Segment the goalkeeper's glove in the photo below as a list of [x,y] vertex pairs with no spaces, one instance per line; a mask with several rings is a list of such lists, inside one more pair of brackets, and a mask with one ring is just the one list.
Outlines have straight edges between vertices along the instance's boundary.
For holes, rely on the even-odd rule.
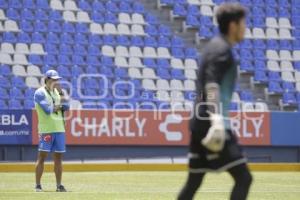
[[214,152],[218,152],[222,150],[224,146],[226,137],[225,129],[224,125],[223,116],[218,114],[210,114],[211,127],[209,129],[207,134],[201,141],[202,145],[208,149],[209,150]]

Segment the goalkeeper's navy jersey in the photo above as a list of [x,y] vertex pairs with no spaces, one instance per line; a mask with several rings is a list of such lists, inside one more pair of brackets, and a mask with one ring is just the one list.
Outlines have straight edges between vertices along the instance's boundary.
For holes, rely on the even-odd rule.
[[[191,121],[190,125],[192,130],[197,130],[201,129],[201,123],[198,122],[202,121],[196,116],[208,116],[207,112],[207,106],[202,106],[198,107],[197,105],[202,104],[206,101],[206,96],[204,88],[207,83],[218,83],[220,90],[220,105],[221,111],[224,117],[227,118],[231,100],[234,89],[237,71],[237,65],[232,53],[231,46],[224,36],[221,35],[214,38],[209,41],[205,47],[202,55],[202,59],[200,67],[197,73],[197,81],[196,85],[197,91],[197,96],[194,108],[196,113]],[[225,120],[226,128],[230,128],[229,120]]]

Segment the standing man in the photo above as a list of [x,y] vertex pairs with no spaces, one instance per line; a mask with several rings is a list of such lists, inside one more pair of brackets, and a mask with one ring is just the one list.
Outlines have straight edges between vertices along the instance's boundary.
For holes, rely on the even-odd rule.
[[38,121],[39,142],[38,157],[36,165],[35,173],[36,179],[36,185],[35,189],[38,193],[42,191],[41,180],[44,168],[44,162],[47,157],[49,152],[53,152],[54,167],[55,177],[56,175],[57,192],[66,192],[66,190],[61,183],[62,175],[62,154],[66,151],[65,142],[65,132],[64,111],[69,110],[69,104],[67,99],[66,99],[58,81],[61,78],[55,70],[48,70],[45,75],[45,85],[36,90],[34,96],[35,108],[37,113]]
[[245,31],[245,23],[246,11],[241,5],[232,3],[227,3],[220,5],[216,13],[216,17],[219,27],[220,35],[212,39],[206,46],[202,56],[202,63],[198,72],[197,91],[198,96],[195,102],[194,115],[190,122],[191,139],[189,153],[189,172],[187,180],[178,197],[179,200],[191,200],[201,184],[206,172],[218,171],[228,171],[233,178],[235,182],[230,199],[233,200],[246,200],[252,180],[252,177],[247,166],[245,158],[239,145],[236,137],[230,129],[229,117],[228,113],[235,82],[237,70],[237,66],[232,53],[232,47],[237,43],[243,40]]

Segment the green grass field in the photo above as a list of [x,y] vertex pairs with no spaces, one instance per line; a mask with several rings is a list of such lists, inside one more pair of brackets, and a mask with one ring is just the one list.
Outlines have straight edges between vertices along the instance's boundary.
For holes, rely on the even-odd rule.
[[[38,200],[99,200],[113,200],[117,199],[126,200],[145,200],[174,199],[185,180],[186,176],[186,172],[80,172],[68,172],[63,174],[64,184],[69,191],[68,193],[55,193],[55,179],[53,173],[45,173],[43,177],[43,187],[46,192],[40,193],[33,192],[34,182],[34,173],[0,173],[0,200],[15,200],[20,199],[25,200],[29,199]],[[251,189],[249,200],[300,200],[300,173],[294,172],[253,172],[255,181]],[[229,193],[233,183],[229,175],[224,174],[211,174],[207,175],[202,188],[198,193],[195,199],[214,200],[224,200],[228,199]]]

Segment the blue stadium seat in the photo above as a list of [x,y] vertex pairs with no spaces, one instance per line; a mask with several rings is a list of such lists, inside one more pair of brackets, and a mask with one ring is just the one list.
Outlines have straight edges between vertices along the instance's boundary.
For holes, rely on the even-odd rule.
[[[300,39],[295,39],[297,40],[293,40],[293,44],[292,45],[294,50],[300,50]],[[299,38],[300,38],[300,37],[299,36]]]
[[147,13],[145,16],[145,20],[151,25],[158,25],[159,23],[159,22],[158,18],[154,15],[150,13]]
[[157,36],[158,35],[158,31],[155,25],[149,25],[145,27],[145,31],[148,35],[153,36]]
[[102,45],[103,43],[102,38],[98,35],[94,34],[90,34],[89,37],[89,43],[96,45]]
[[184,42],[182,38],[177,36],[173,36],[172,39],[172,47],[177,47],[181,48],[184,47]]
[[144,42],[142,37],[138,36],[134,36],[131,38],[131,42],[132,46],[143,47],[144,46]]
[[49,21],[48,24],[48,31],[56,33],[61,33],[62,31],[62,29],[60,23],[56,21]]
[[168,59],[157,59],[157,68],[170,68],[170,63]]
[[[47,54],[49,55],[45,55],[44,58],[44,63],[51,66],[56,66],[58,63],[56,57],[53,55]],[[62,62],[61,64],[63,64]]]
[[182,70],[180,69],[173,69],[172,68],[171,73],[172,78],[180,80],[185,80],[186,79]]
[[143,60],[143,64],[147,67],[152,68],[156,68],[157,66],[157,65],[154,59],[150,58],[144,58]]
[[0,65],[0,77],[3,76],[10,76],[12,74],[11,69],[8,65]]
[[238,111],[239,109],[238,110],[238,106],[239,108],[238,103],[234,102],[231,102],[230,105],[229,109],[232,111]]
[[[74,55],[73,54],[72,59],[73,64],[80,66],[86,65],[85,64],[85,62],[83,56],[78,55]],[[94,56],[89,56],[87,59],[87,63],[90,64],[95,64],[91,61],[90,57],[93,57]]]
[[185,57],[184,50],[183,48],[172,48],[171,51],[172,55],[177,58],[183,59]]
[[277,18],[278,16],[278,14],[276,8],[269,6],[267,6],[266,9],[266,16],[271,17]]
[[42,9],[48,9],[49,7],[48,1],[46,0],[37,0],[36,3],[36,7]]
[[255,48],[253,54],[254,55],[254,59],[257,60],[265,60],[266,59],[265,56],[265,51],[258,49],[256,50]]
[[213,33],[211,29],[205,26],[200,26],[199,29],[199,36],[202,37],[210,38],[213,37],[214,34]]
[[171,79],[171,76],[168,70],[169,69],[161,68],[157,68],[157,73],[156,74],[160,77],[164,79],[169,79],[167,80]]
[[24,109],[23,108],[23,107],[20,100],[17,100],[13,99],[9,101],[9,106],[8,104],[9,109],[14,110]]
[[42,56],[36,55],[29,55],[28,59],[30,63],[34,64],[35,65],[42,65],[44,63],[41,57]]
[[9,98],[12,99],[24,99],[24,96],[22,92],[19,88],[14,87],[10,89],[9,92]]
[[194,48],[186,48],[185,51],[185,56],[186,58],[197,59],[198,57],[197,53],[198,55],[198,50]]
[[36,22],[35,20],[34,27],[34,31],[37,32],[44,32],[42,33],[48,32],[48,28],[45,21],[41,21],[37,20]]
[[158,39],[158,43],[160,47],[166,47],[167,48],[171,47],[171,42],[169,38],[164,36],[159,36]]
[[76,25],[76,32],[79,33],[88,33],[89,31],[89,29],[86,23],[76,23],[75,27]]
[[181,16],[182,17],[187,15],[187,11],[184,5],[176,4],[175,3],[173,10],[173,14],[177,16]]
[[240,54],[241,60],[246,59],[252,60],[253,58],[253,56],[251,50],[245,49],[241,49]]
[[60,75],[61,76],[65,78],[69,78],[72,77],[71,73],[68,67],[63,65],[59,65],[57,68],[57,70]]
[[117,17],[114,13],[106,12],[105,15],[105,22],[114,24],[118,24],[119,22],[118,18]]
[[188,14],[186,18],[186,24],[187,26],[198,27],[200,23],[199,22],[198,17],[194,15]]
[[0,0],[0,8],[2,9],[6,9],[8,6],[7,1],[5,0]]
[[83,44],[84,45],[88,44],[88,42],[87,38],[85,34],[77,33],[76,32],[74,39],[78,44]]
[[8,3],[9,7],[12,8],[22,8],[22,2],[19,0],[9,0]]
[[298,71],[300,71],[300,61],[295,61],[294,64],[294,68]]
[[45,43],[46,41],[46,40],[43,34],[38,32],[34,32],[33,34],[32,32],[32,42],[35,43]]
[[277,41],[275,40],[267,40],[267,47],[268,49],[277,50],[279,49],[279,45]]
[[105,12],[106,9],[103,3],[104,2],[98,1],[93,1],[92,6],[92,10],[95,11],[95,10],[101,12]]
[[280,82],[270,81],[268,84],[268,92],[271,93],[283,93],[284,90],[283,89],[280,84]]
[[33,100],[35,91],[35,89],[31,88],[26,88],[24,94],[24,98],[26,99]]
[[26,8],[22,10],[21,13],[21,18],[24,20],[34,20],[35,18],[34,14],[33,14],[32,10],[26,9]]
[[128,46],[126,47],[130,46],[130,42],[131,43],[128,37],[123,35],[119,35],[121,36],[117,36],[117,43],[122,46]]
[[162,25],[159,26],[159,31],[160,35],[166,36],[170,37],[172,35],[172,31],[171,30],[168,26]]
[[265,71],[261,70],[255,70],[254,75],[254,81],[259,82],[268,82],[269,80],[267,75]]
[[[86,61],[88,65],[97,66],[99,66],[101,64],[97,56],[88,56],[87,59],[87,61]],[[81,62],[83,66],[85,63],[83,59],[81,60],[83,61],[78,62],[81,64]]]
[[281,81],[280,73],[279,72],[269,71],[268,74],[269,80],[272,81]]
[[92,10],[91,6],[88,1],[82,0],[80,0],[78,3],[78,7],[83,10],[86,11],[91,11]]
[[39,9],[35,11],[35,18],[43,21],[48,20],[48,15],[45,10],[41,9]]
[[32,100],[25,99],[24,102],[24,109],[33,109],[35,106],[34,101]]
[[94,66],[89,65],[89,66],[86,67],[86,73],[89,74],[98,74],[99,73],[96,67]]
[[47,39],[46,37],[47,42],[57,44],[61,43],[60,42],[58,35],[55,33],[50,32],[50,33],[47,34]]
[[296,92],[295,86],[293,82],[289,82],[283,81],[282,83],[282,87],[285,92]]
[[154,47],[156,48],[158,45],[155,37],[145,37],[144,42],[145,46]]
[[[3,42],[16,43],[17,39],[14,33],[10,32],[4,32],[3,35]],[[22,36],[23,34],[27,34],[26,33],[22,33],[22,34],[20,32],[19,37],[20,35]],[[30,42],[30,38],[28,42],[23,41],[24,43],[28,43]],[[19,38],[18,41],[22,41],[22,38]]]
[[120,11],[120,12],[127,13],[132,13],[133,11],[132,7],[131,7],[130,3],[123,1],[121,1],[119,5]]
[[63,32],[68,33],[75,33],[76,32],[75,29],[74,24],[73,24],[69,22],[64,22],[62,25]]
[[27,87],[25,83],[23,78],[21,77],[15,76],[11,78],[11,81],[12,87],[22,88],[26,88]]
[[240,97],[242,101],[249,102],[253,102],[254,98],[253,99],[253,94],[249,91],[241,91],[240,93]]
[[114,13],[115,13],[119,12],[119,8],[118,8],[117,4],[111,1],[107,1],[109,2],[106,2],[105,6],[107,10],[108,11]]
[[256,70],[267,70],[266,63],[264,61],[260,60],[254,60],[254,65]]
[[84,55],[82,56],[87,55],[87,51],[85,47],[84,46],[84,45],[83,45],[78,44],[74,45],[74,54],[77,55]]
[[88,54],[93,56],[97,56],[101,55],[101,53],[99,47],[94,45],[89,45],[88,48]]
[[60,53],[60,54],[67,55],[72,55],[73,53],[72,47],[70,45],[66,44],[61,44],[59,49]]
[[200,14],[198,6],[194,5],[188,5],[187,9],[187,13],[190,15],[195,15],[196,16]]
[[280,40],[279,44],[280,42],[279,46],[280,44],[280,49],[285,50],[292,50],[292,45],[290,41],[286,40]]
[[110,35],[104,35],[103,38],[103,43],[104,45],[115,46],[116,44],[116,42],[114,36]]
[[10,8],[8,9],[7,10],[6,14],[9,19],[15,20],[19,20],[20,19],[20,15],[17,9]]
[[283,94],[282,101],[284,104],[295,105],[297,104],[297,101],[294,93],[286,92],[284,93]]
[[264,41],[265,40],[256,39],[254,40],[253,41],[253,48],[258,49],[266,49],[266,45]]
[[74,44],[74,42],[75,42],[71,33],[62,33],[60,36],[60,43],[63,44]]
[[138,2],[134,2],[133,5],[133,9],[135,13],[144,14],[145,14],[145,9],[143,5],[144,4],[142,4]]
[[49,13],[49,20],[52,21],[62,21],[62,17],[60,11],[54,10],[50,10]]
[[251,40],[247,39],[243,40],[240,44],[240,47],[246,49],[252,49],[253,47]]
[[125,78],[125,79],[128,78],[127,70],[123,68],[116,68],[115,71],[115,75],[116,77]]
[[6,89],[2,88],[0,88],[0,98],[1,100],[6,99],[6,100],[10,98]]
[[101,67],[100,69],[100,73],[110,78],[113,78],[114,76],[114,74],[111,68],[105,67]]
[[251,61],[251,60],[242,59],[240,62],[240,69],[241,71],[250,72],[254,71],[254,66],[252,62]]

